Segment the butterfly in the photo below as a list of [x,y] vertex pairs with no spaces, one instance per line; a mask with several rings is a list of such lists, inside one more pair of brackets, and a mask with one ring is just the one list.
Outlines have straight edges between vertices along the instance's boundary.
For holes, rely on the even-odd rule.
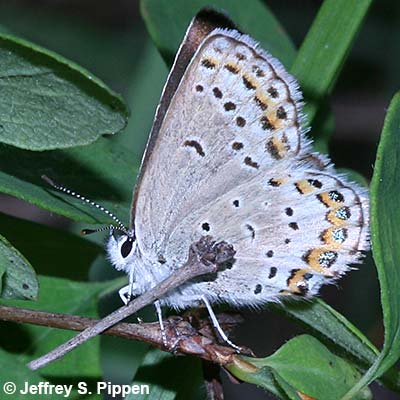
[[232,245],[236,253],[232,262],[215,276],[188,282],[170,292],[155,303],[161,327],[164,331],[161,306],[183,309],[204,304],[207,308],[214,325],[225,341],[235,347],[222,330],[212,309],[212,304],[225,303],[234,307],[256,307],[288,297],[307,298],[317,294],[321,285],[333,283],[361,259],[361,251],[368,250],[368,192],[337,172],[326,156],[313,152],[310,140],[305,137],[302,96],[297,83],[280,62],[265,51],[250,37],[239,32],[226,17],[204,9],[192,21],[181,44],[162,94],[133,195],[130,228],[118,227],[123,232],[119,236],[111,235],[106,246],[113,267],[127,273],[130,283],[118,292],[125,304],[133,297],[150,290],[185,263],[190,246],[206,235]]

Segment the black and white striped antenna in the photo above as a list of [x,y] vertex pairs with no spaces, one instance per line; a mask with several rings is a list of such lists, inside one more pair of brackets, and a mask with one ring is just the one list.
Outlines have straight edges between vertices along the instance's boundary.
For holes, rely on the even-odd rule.
[[116,222],[117,226],[110,225],[110,226],[103,227],[96,229],[86,229],[82,230],[83,235],[90,234],[107,230],[113,231],[114,230],[119,230],[123,232],[128,235],[128,230],[121,221],[118,217],[117,217],[111,212],[99,204],[83,196],[78,193],[67,188],[62,185],[56,183],[48,177],[45,174],[40,177],[51,186],[54,188],[71,196],[79,199],[86,203],[90,204],[91,206],[95,207],[107,215],[111,218]]

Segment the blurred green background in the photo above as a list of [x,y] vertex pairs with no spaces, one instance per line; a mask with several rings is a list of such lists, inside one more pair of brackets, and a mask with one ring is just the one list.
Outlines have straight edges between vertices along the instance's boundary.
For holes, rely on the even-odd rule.
[[[129,105],[132,114],[126,131],[119,134],[120,138],[132,152],[132,163],[139,161],[146,142],[154,113],[168,69],[149,38],[139,12],[138,1],[53,0],[43,1],[2,0],[0,4],[0,24],[4,30],[27,39],[61,54],[91,71],[124,97]],[[378,0],[372,7],[354,45],[331,98],[335,127],[330,146],[330,155],[337,166],[355,169],[369,179],[372,174],[376,148],[386,109],[392,96],[399,88],[400,52],[400,1]],[[348,275],[340,281],[340,286],[323,288],[321,296],[357,326],[380,348],[383,339],[378,284],[373,264],[369,256],[359,270]],[[246,322],[235,331],[235,341],[250,346],[259,357],[272,353],[286,340],[301,332],[299,326],[274,313],[245,311]],[[298,48],[322,2],[310,0],[271,0],[265,2],[275,14]],[[122,340],[102,338],[103,366],[107,378],[120,383],[129,383],[133,373],[130,363],[136,357],[140,357],[145,348]],[[80,228],[71,222],[4,195],[0,199],[0,211],[13,215],[78,232]],[[234,385],[226,381],[226,399],[238,399],[246,395],[253,399],[271,398],[264,392],[246,384]],[[91,279],[107,278],[118,275],[101,260],[75,279],[85,279],[89,274]],[[398,399],[396,395],[374,385],[376,399]],[[118,298],[102,303],[102,314],[106,313],[118,305]],[[175,362],[185,368],[183,359],[178,358]],[[146,319],[152,318],[152,311],[144,312]]]

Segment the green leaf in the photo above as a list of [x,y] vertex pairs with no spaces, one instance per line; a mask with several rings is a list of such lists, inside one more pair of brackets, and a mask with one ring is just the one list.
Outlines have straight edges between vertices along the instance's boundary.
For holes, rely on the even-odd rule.
[[163,59],[150,39],[146,39],[142,45],[143,53],[139,60],[134,76],[129,82],[128,86],[129,88],[127,97],[128,103],[135,111],[134,115],[129,119],[128,125],[123,134],[118,136],[119,143],[122,143],[131,148],[133,139],[135,143],[133,151],[139,160],[142,156],[152,124],[157,106],[159,102],[163,87],[166,81],[168,74],[168,70]]
[[157,349],[153,349],[147,353],[141,366],[137,372],[133,380],[133,384],[138,385],[149,385],[150,390],[149,394],[132,394],[127,396],[125,400],[157,400],[194,399],[199,390],[199,388],[203,383],[201,366],[199,360],[190,357],[178,358],[173,357],[171,354],[163,352]]
[[43,153],[26,151],[6,146],[0,147],[0,191],[18,197],[35,205],[84,223],[109,223],[114,222],[95,208],[52,189],[40,178],[43,173],[56,181],[100,203],[128,224],[132,192],[142,153],[153,118],[155,110],[167,72],[166,68],[161,58],[153,48],[149,48],[141,61],[141,65],[130,84],[130,103],[133,107],[139,106],[139,112],[134,114],[124,132],[112,138],[101,138],[92,145],[72,149],[48,151]]
[[[41,287],[39,301],[28,304],[30,309],[79,315],[91,317],[97,317],[97,301],[102,292],[109,284],[108,282],[100,283],[77,282],[56,278],[52,278],[41,276],[39,280]],[[1,322],[0,339],[2,347],[19,354],[19,359],[25,363],[48,352],[71,338],[76,332],[31,325],[19,325],[8,322]],[[45,367],[40,371],[46,376],[59,377],[93,377],[97,378],[101,377],[99,342],[99,337],[92,339],[68,354],[60,360]],[[2,300],[1,304],[18,307],[26,307],[26,303],[16,300]],[[12,343],[9,339],[11,334],[14,339]]]
[[[35,205],[84,223],[109,223],[114,222],[97,209],[69,196],[52,189],[39,177],[43,174],[83,195],[100,203],[128,224],[132,192],[145,142],[143,135],[147,135],[150,128],[164,79],[167,71],[161,59],[155,51],[149,50],[149,56],[144,58],[140,71],[152,71],[145,78],[136,76],[132,83],[131,104],[139,103],[143,109],[139,117],[132,116],[128,127],[122,134],[112,138],[101,138],[92,145],[72,149],[48,151],[43,153],[26,151],[7,146],[0,147],[0,191],[18,197]],[[152,104],[151,108],[144,100],[151,99]],[[142,95],[136,92],[138,86]]]
[[[308,335],[301,335],[285,343],[279,350],[269,357],[259,359],[247,357],[241,358],[258,369],[253,372],[250,368],[239,376],[236,374],[237,369],[228,366],[229,371],[233,373],[241,379],[250,382],[263,386],[262,380],[257,381],[256,377],[260,377],[265,371],[268,376],[272,373],[277,379],[278,383],[283,384],[283,388],[290,398],[295,398],[295,394],[289,388],[294,388],[298,395],[304,394],[316,399],[336,400],[355,384],[361,376],[357,369],[346,361],[330,352],[325,346],[316,339]],[[370,392],[367,388],[353,399],[372,399]]]
[[[8,246],[7,246],[3,244],[2,243],[7,240],[4,237],[0,236],[0,280],[1,278],[0,285],[0,293],[1,295],[2,287],[2,278],[7,269],[7,266],[9,266],[9,262],[8,264],[6,257],[2,255],[2,253],[6,253],[7,251]],[[11,244],[10,247],[12,247]],[[13,250],[13,249],[14,248],[10,249]]]
[[[345,355],[350,361],[355,362],[360,369],[365,370],[374,363],[380,351],[371,343],[367,337],[342,315],[335,310],[320,299],[315,299],[311,302],[286,302],[281,305],[269,305],[276,311],[300,322],[309,330],[315,334],[319,335],[320,339],[328,339],[327,344],[331,345],[333,343],[337,352]],[[399,371],[393,368],[380,378],[386,386],[394,390],[400,390]]]
[[335,127],[335,123],[333,114],[330,106],[327,100],[321,102],[318,106],[318,111],[314,118],[309,120],[312,127],[311,137],[313,135],[313,149],[320,153],[328,154],[329,152],[328,141],[334,131]]
[[273,375],[276,381],[280,387],[284,392],[290,400],[302,400],[296,390],[285,380],[275,371],[273,371]]
[[[291,340],[284,345],[275,353],[271,356],[257,361],[253,364],[260,366],[267,365],[274,370],[278,372],[280,376],[298,391],[318,399],[331,400],[337,400],[340,395],[344,393],[357,382],[361,375],[353,366],[341,358],[330,352],[326,347],[313,337],[308,335],[301,335]],[[353,399],[367,399],[372,398],[371,394],[368,390]]]
[[400,260],[400,210],[396,207],[400,194],[400,186],[399,182],[400,170],[400,93],[397,93],[392,100],[387,113],[377,153],[373,177],[371,183],[370,195],[371,199],[371,236],[373,255],[377,268],[381,291],[381,300],[385,331],[385,339],[382,352],[360,382],[343,398],[347,400],[359,390],[380,376],[394,364],[400,357],[400,299],[398,295],[400,291],[400,272],[399,268]]
[[0,213],[0,225],[3,233],[25,256],[33,266],[38,274],[68,278],[76,280],[86,280],[88,277],[88,269],[91,263],[96,259],[99,254],[103,252],[103,248],[86,240],[82,235],[78,236],[70,233],[6,215]]
[[371,4],[372,0],[325,0],[322,5],[309,31],[298,52],[295,62],[291,69],[291,73],[299,80],[306,102],[305,112],[309,122],[313,120],[320,104],[330,93],[353,43],[355,37]]
[[0,104],[0,141],[20,148],[32,150],[45,150],[86,145],[95,141],[102,135],[115,133],[124,128],[127,122],[128,111],[121,98],[113,92],[102,82],[84,69],[56,54],[26,41],[10,35],[0,34],[0,85],[2,92]]
[[[130,382],[142,363],[145,356],[148,351],[150,346],[143,342],[128,340],[122,338],[103,335],[100,337],[101,343],[101,357],[103,373],[103,379],[116,382]],[[114,298],[120,300],[118,295],[115,294]],[[136,382],[132,380],[132,384],[136,384]],[[109,296],[110,302],[111,304],[111,299]]]
[[286,65],[291,65],[294,59],[295,51],[293,44],[278,21],[262,1],[254,0],[244,6],[240,1],[228,0],[194,0],[190,1],[182,0],[141,0],[141,13],[151,37],[168,64],[171,65],[186,30],[191,20],[202,7],[211,7],[219,11],[227,12],[229,16],[238,26],[242,30],[257,40],[269,51]]
[[368,365],[374,362],[379,352],[361,332],[343,316],[320,299],[315,299],[311,302],[286,302],[281,305],[271,305],[272,308],[301,322],[314,331],[317,332],[330,340],[339,348],[343,349],[352,356],[359,360],[362,365]]
[[278,398],[282,398],[282,389],[277,381],[274,376],[273,370],[267,366],[262,367],[254,365],[253,361],[256,359],[242,356],[238,356],[233,362],[225,367],[230,373],[242,381],[254,384],[272,393],[278,397]]
[[30,264],[22,254],[15,248],[11,244],[7,239],[0,235],[0,271],[2,276],[1,293],[1,298],[8,299],[22,299],[31,300],[37,298],[38,290],[38,284],[35,272]]
[[0,147],[0,191],[20,198],[38,206],[73,219],[89,223],[109,223],[113,221],[94,207],[51,188],[40,177],[44,174],[87,197],[100,202],[113,213],[128,222],[132,190],[135,180],[139,161],[135,159],[125,146],[107,138],[100,138],[97,142],[89,146],[63,150],[57,150],[45,152],[32,152],[7,146]]
[[[48,382],[36,372],[29,369],[19,360],[15,356],[8,353],[0,348],[0,387],[1,397],[4,399],[9,398],[15,400],[37,400],[40,395],[27,393],[28,394],[23,394],[19,391],[25,391],[25,387],[27,383],[30,385],[37,385],[42,382]],[[14,383],[17,391],[13,394],[7,394],[4,390],[5,386],[4,385],[10,382]],[[51,394],[51,399],[65,399],[64,395]]]

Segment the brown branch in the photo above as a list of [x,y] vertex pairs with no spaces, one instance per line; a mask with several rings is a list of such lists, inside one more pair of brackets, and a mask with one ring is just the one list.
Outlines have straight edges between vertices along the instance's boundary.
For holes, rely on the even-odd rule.
[[[89,321],[90,325],[77,335],[45,355],[27,364],[30,369],[36,370],[60,358],[89,339],[107,330],[121,321],[147,305],[161,298],[169,291],[196,277],[206,274],[217,272],[221,265],[234,256],[233,247],[224,242],[216,244],[209,235],[190,247],[188,261],[180,268],[151,290],[138,297],[127,305],[120,308],[94,324]],[[169,342],[166,350],[173,352],[178,350],[183,353],[201,355],[205,358],[215,362],[224,363],[229,361],[222,361],[227,357],[232,356],[233,350],[225,347],[216,345],[210,338],[198,334],[190,324],[182,324],[182,319],[175,323],[166,325],[167,338],[175,338],[174,343]],[[146,339],[155,341],[160,348],[162,342],[161,333],[158,328],[156,330],[148,329],[142,335],[151,336]],[[141,325],[133,324],[124,324],[124,330],[129,326],[136,326],[135,330],[140,329]],[[218,346],[207,355],[210,345]],[[71,324],[77,323],[76,319],[72,318]],[[112,329],[120,329],[116,327]]]
[[[232,348],[216,344],[213,329],[208,318],[203,320],[197,319],[193,324],[193,313],[184,317],[171,317],[164,321],[168,342],[168,348],[164,346],[160,329],[159,322],[147,323],[119,323],[101,333],[130,340],[136,340],[144,342],[170,352],[197,356],[205,360],[220,364],[224,364],[230,361],[230,355],[235,355],[236,351]],[[17,322],[68,330],[81,331],[95,326],[100,320],[68,314],[51,313],[42,311],[5,306],[0,306],[0,320]],[[219,322],[225,331],[229,331],[234,326],[241,322],[241,318],[235,315],[222,313],[218,315]]]

